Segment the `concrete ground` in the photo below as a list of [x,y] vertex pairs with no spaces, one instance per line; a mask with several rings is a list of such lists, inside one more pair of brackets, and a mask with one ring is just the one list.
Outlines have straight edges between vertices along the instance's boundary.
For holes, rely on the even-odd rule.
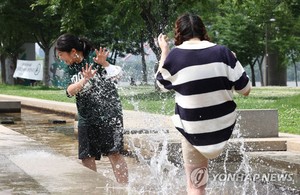
[[[84,167],[75,161],[72,161],[66,157],[57,153],[54,153],[50,148],[40,144],[34,140],[0,125],[0,146],[1,150],[0,155],[1,171],[1,175],[0,179],[1,187],[4,183],[6,187],[2,187],[0,194],[73,194],[126,194],[126,187],[120,185]],[[24,186],[27,186],[26,192],[24,190]],[[31,186],[30,189],[28,192],[28,186]]]
[[[77,162],[71,161],[64,156],[57,154],[53,155],[52,151],[48,148],[21,134],[15,132],[0,124],[0,153],[1,175],[11,175],[12,178],[16,177],[22,181],[26,180],[36,190],[31,194],[127,194],[127,188],[116,183],[115,182],[85,168]],[[248,138],[242,139],[244,145],[249,155],[258,159],[262,159],[266,166],[272,166],[276,169],[286,170],[295,174],[300,174],[300,136],[288,134],[279,133],[279,137],[267,138]],[[151,156],[152,152],[147,146],[147,142],[149,137],[144,134],[158,133],[157,129],[168,133],[169,148],[176,148],[180,147],[180,136],[174,128],[169,116],[152,114],[136,111],[132,111],[124,110],[124,128],[128,133],[125,139],[125,147],[130,150],[129,140],[137,147],[141,148],[145,155]],[[16,96],[0,95],[0,100],[10,100],[21,101],[22,107],[32,108],[40,110],[47,110],[75,117],[76,111],[76,105],[73,103],[66,103],[36,99]],[[27,152],[34,151],[42,155],[31,163],[30,158],[25,159],[20,153],[20,148]],[[241,142],[241,139],[232,139],[229,143],[238,146]],[[160,144],[161,139],[157,137],[157,144]],[[7,194],[10,194],[11,189],[7,188]],[[5,179],[1,176],[0,182]],[[9,170],[16,170],[13,173]],[[169,154],[171,159],[173,154]],[[71,177],[73,182],[69,182]],[[45,170],[45,161],[47,165]],[[1,193],[5,192],[4,188]],[[68,167],[63,169],[60,167]]]

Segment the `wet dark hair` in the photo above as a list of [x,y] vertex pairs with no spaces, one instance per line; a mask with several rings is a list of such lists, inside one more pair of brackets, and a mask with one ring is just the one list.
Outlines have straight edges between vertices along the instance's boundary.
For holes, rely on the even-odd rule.
[[179,45],[188,40],[192,38],[198,38],[201,40],[205,40],[209,41],[210,39],[207,34],[207,32],[204,24],[200,17],[200,16],[194,14],[188,13],[186,13],[179,17],[178,18],[175,23],[175,45]]
[[63,34],[57,39],[56,44],[54,49],[54,53],[56,56],[56,51],[67,52],[71,52],[71,51],[73,48],[77,50],[78,51],[82,51],[85,58],[89,55],[90,52],[94,50],[94,48],[89,40],[85,38],[80,38],[74,35],[70,34]]

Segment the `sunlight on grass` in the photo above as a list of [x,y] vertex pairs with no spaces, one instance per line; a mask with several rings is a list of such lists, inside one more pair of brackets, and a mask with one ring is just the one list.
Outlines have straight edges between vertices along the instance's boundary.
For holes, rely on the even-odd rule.
[[[282,132],[286,132],[300,134],[300,88],[290,87],[256,87],[252,89],[250,96],[245,97],[239,94],[235,94],[234,98],[238,106],[238,109],[277,109],[279,114],[279,130]],[[122,100],[124,109],[132,109],[142,111],[155,113],[167,115],[172,115],[174,112],[174,94],[170,93],[160,93],[155,91],[153,86],[145,86],[142,88],[136,87],[124,88],[120,90],[122,95]]]
[[250,95],[252,96],[250,97],[257,97],[264,98],[262,97],[273,98],[271,97],[275,98],[286,97],[300,94],[300,88],[292,87],[256,87],[254,88],[253,88]]

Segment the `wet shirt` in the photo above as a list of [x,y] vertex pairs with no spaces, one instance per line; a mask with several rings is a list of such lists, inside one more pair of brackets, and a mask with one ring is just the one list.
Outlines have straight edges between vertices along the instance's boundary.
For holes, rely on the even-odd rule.
[[[84,85],[83,89],[76,94],[76,102],[78,113],[78,125],[100,124],[104,121],[117,117],[122,117],[122,108],[120,99],[118,94],[117,89],[113,81],[109,78],[107,76],[106,70],[100,65],[95,63],[93,60],[93,53],[88,58],[83,60],[81,63],[75,64],[68,66],[66,72],[67,78],[70,82],[70,84],[78,82],[83,76],[81,72],[83,67],[85,67],[87,62],[89,65],[93,65],[93,69],[97,69],[97,72],[94,77],[89,80],[87,84]],[[68,93],[66,94],[70,97]]]
[[164,90],[175,90],[175,114],[172,119],[175,126],[189,142],[205,156],[209,158],[217,157],[222,151],[227,141],[231,136],[236,120],[236,105],[233,99],[233,91],[243,94],[251,87],[249,80],[242,66],[230,50],[226,46],[217,45],[207,41],[202,41],[197,44],[193,44],[186,41],[181,45],[171,50],[165,61],[163,66],[156,76],[157,82],[159,87]]

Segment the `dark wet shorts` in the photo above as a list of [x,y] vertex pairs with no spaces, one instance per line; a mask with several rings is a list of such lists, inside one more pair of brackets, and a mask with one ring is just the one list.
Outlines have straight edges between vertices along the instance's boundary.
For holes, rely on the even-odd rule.
[[100,160],[101,155],[106,156],[113,153],[121,153],[123,150],[123,123],[122,118],[113,118],[102,123],[98,125],[90,125],[78,126],[79,155],[79,159],[83,159],[89,157],[95,157],[96,160]]

